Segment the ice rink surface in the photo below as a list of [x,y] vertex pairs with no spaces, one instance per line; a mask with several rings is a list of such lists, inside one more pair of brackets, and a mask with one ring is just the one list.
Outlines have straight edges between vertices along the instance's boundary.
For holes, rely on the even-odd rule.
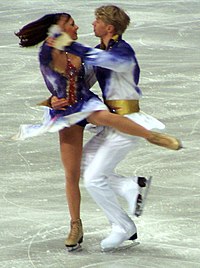
[[[0,204],[1,208],[0,219],[0,268],[7,268],[129,268],[178,268],[200,268],[200,133],[200,13],[200,0],[134,0],[109,2],[103,1],[26,0],[6,1],[0,2],[0,81],[1,89],[0,104],[1,108],[0,117]],[[10,137],[17,132],[19,125],[23,123],[39,123],[42,117],[42,111],[36,104],[48,96],[38,65],[37,54],[38,48],[23,49],[18,46],[18,39],[12,34],[27,23],[45,14],[55,12],[70,12],[79,26],[79,41],[93,46],[98,43],[98,39],[94,37],[91,23],[94,19],[94,8],[106,3],[114,3],[129,12],[132,22],[124,37],[135,49],[141,68],[140,86],[144,94],[141,104],[142,110],[156,117],[166,124],[166,131],[180,138],[185,148],[181,151],[176,152],[153,146],[145,141],[141,141],[138,151],[132,152],[116,169],[125,175],[134,175],[153,176],[153,182],[143,216],[135,219],[138,230],[140,246],[112,253],[101,253],[99,243],[111,230],[104,215],[88,195],[81,181],[82,201],[82,217],[85,235],[84,236],[83,251],[69,254],[65,249],[63,243],[69,228],[69,218],[64,189],[64,175],[60,159],[58,139],[57,134],[50,134],[21,142],[10,141]],[[91,133],[85,133],[84,141],[90,139]],[[99,92],[98,86],[94,89]],[[122,203],[125,209],[127,204]]]

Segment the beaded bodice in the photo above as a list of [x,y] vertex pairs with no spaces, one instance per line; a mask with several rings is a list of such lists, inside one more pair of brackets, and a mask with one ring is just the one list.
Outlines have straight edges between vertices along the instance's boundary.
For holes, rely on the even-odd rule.
[[[40,63],[40,68],[48,90],[54,96],[61,98],[65,98],[67,101],[66,107],[65,107],[67,111],[71,111],[71,109],[79,109],[83,102],[91,98],[94,94],[89,90],[89,86],[86,82],[85,77],[85,68],[80,57],[76,56],[74,53],[69,53],[63,52],[62,55],[58,54],[53,54],[53,49],[44,43],[42,47],[39,55]],[[69,109],[66,108],[69,107]]]
[[77,93],[76,95],[77,88],[76,84],[77,80],[78,72],[76,68],[71,62],[70,57],[69,59],[67,52],[66,55],[67,59],[66,70],[66,76],[68,80],[67,88],[66,89],[68,105],[72,105],[77,102]]

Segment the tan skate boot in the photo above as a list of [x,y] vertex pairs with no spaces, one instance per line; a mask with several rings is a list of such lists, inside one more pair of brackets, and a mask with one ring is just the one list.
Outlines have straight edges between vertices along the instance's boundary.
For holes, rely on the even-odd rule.
[[173,150],[178,150],[183,148],[183,147],[180,141],[176,138],[169,135],[155,132],[152,132],[152,133],[151,137],[146,140],[150,142],[150,143],[163,147]]
[[82,243],[83,239],[83,232],[81,219],[77,219],[79,220],[71,221],[70,226],[71,224],[71,229],[69,234],[66,240],[65,239],[65,244],[68,249],[68,251],[71,251],[76,250],[81,247],[80,244]]

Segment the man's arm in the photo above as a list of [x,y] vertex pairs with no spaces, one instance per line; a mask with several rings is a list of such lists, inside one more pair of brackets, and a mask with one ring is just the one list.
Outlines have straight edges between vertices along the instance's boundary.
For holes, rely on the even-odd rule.
[[85,63],[88,64],[105,68],[118,72],[126,72],[135,66],[136,62],[135,55],[133,50],[128,44],[124,43],[121,47],[113,48],[112,51],[106,51],[96,48],[92,48],[84,45],[77,42],[73,42],[70,46],[65,46],[65,51],[76,55],[82,58]]

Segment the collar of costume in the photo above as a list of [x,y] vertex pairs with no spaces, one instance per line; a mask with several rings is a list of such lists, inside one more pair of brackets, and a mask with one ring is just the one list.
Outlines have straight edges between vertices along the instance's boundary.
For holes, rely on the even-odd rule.
[[114,44],[118,42],[120,40],[122,40],[122,36],[121,35],[117,35],[117,34],[113,36],[110,40],[107,47],[105,45],[103,42],[100,44],[100,49],[104,50],[108,50],[112,48]]

